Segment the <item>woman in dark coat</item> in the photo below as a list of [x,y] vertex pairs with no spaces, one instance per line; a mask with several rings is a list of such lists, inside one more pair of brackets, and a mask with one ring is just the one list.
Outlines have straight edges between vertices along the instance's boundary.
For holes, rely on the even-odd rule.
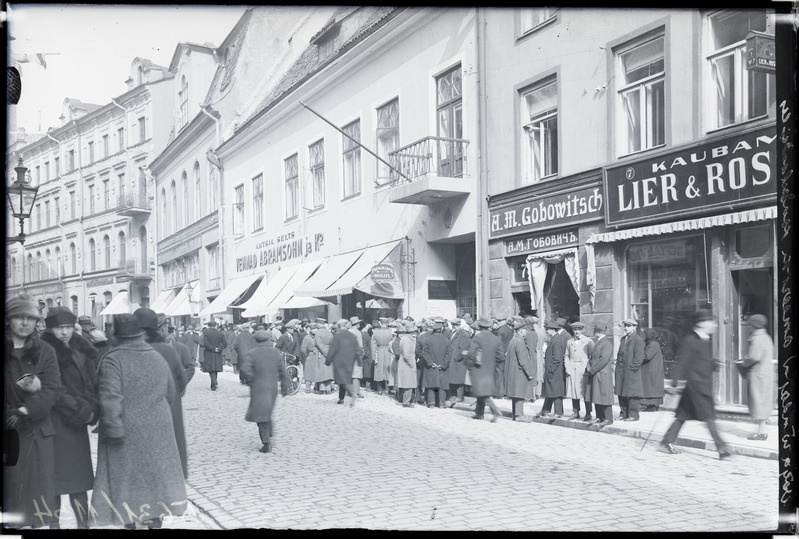
[[4,460],[3,499],[4,525],[18,527],[39,527],[45,524],[37,509],[42,507],[42,502],[54,494],[55,465],[54,442],[55,429],[51,417],[51,410],[63,390],[55,351],[34,333],[39,314],[36,302],[29,295],[19,295],[9,298],[6,304],[6,328],[4,384],[4,408],[5,442],[9,446]]
[[55,453],[55,491],[47,504],[53,513],[51,528],[58,527],[62,495],[68,494],[79,529],[88,529],[88,491],[92,489],[94,477],[90,443],[87,426],[96,424],[100,416],[100,411],[95,370],[95,359],[97,352],[88,340],[75,332],[76,316],[64,305],[50,310],[45,320],[47,328],[41,339],[54,348],[64,389],[51,412],[55,433],[54,441]]
[[240,368],[246,384],[250,386],[250,402],[245,417],[245,421],[257,423],[262,444],[260,451],[264,453],[271,452],[271,438],[273,434],[272,412],[276,401],[279,381],[282,395],[286,397],[289,383],[281,351],[274,347],[274,340],[271,332],[264,330],[258,330],[253,334],[256,344],[242,359]]
[[721,437],[715,422],[715,409],[713,393],[713,374],[718,368],[712,356],[712,347],[711,336],[717,332],[718,325],[710,311],[703,309],[695,312],[693,330],[684,337],[679,347],[677,357],[677,370],[672,383],[676,387],[679,380],[686,380],[675,414],[676,418],[660,443],[659,450],[671,454],[680,453],[673,445],[684,422],[688,420],[696,420],[705,422],[718,450],[720,460],[730,457],[731,453]]
[[[164,517],[172,515],[182,515],[186,509],[186,491],[180,456],[174,434],[170,402],[177,398],[178,392],[168,366],[163,357],[142,339],[144,334],[133,314],[115,315],[115,334],[118,340],[118,345],[101,359],[98,380],[101,414],[97,454],[97,464],[91,502],[98,525],[123,525],[128,528],[135,528],[138,521],[150,528],[159,528]],[[125,507],[135,508],[134,512],[126,511]]]
[[665,392],[664,387],[664,373],[663,356],[660,344],[657,339],[659,335],[656,329],[649,328],[644,330],[644,335],[645,345],[643,362],[641,366],[642,390],[642,396],[640,400],[641,411],[658,411],[660,405],[662,405]]
[[533,417],[525,415],[523,410],[524,402],[534,399],[534,377],[535,373],[533,360],[529,352],[525,339],[527,331],[527,324],[522,320],[513,325],[514,335],[507,346],[504,376],[504,394],[512,400],[512,416],[514,421],[525,422],[530,422]]
[[356,336],[346,328],[349,321],[342,319],[337,322],[338,329],[333,336],[326,359],[325,364],[333,366],[335,383],[339,386],[339,395],[338,404],[343,404],[345,394],[349,393],[352,398],[351,406],[355,406],[357,395],[353,389],[353,371],[356,364],[362,365],[362,360]]

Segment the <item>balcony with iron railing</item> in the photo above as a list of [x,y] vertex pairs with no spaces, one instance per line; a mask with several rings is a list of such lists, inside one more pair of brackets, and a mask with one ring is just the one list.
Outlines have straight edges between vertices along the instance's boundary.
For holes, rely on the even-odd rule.
[[149,260],[140,258],[126,258],[118,260],[118,267],[117,271],[118,281],[152,279],[149,266]]
[[450,198],[468,195],[471,190],[466,159],[467,140],[429,136],[393,151],[389,153],[388,160],[392,167],[391,174],[391,182],[392,190],[389,195],[390,202],[398,203],[430,205]]
[[121,216],[148,216],[151,212],[151,203],[147,195],[140,193],[122,193],[117,198],[117,202],[116,213]]

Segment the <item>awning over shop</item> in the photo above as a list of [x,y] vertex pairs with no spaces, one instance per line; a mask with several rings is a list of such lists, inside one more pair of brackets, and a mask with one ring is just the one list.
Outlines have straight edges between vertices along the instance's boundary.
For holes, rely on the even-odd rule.
[[761,208],[725,214],[647,226],[604,233],[592,234],[586,241],[586,283],[590,293],[590,302],[593,308],[596,287],[595,282],[595,261],[594,244],[602,242],[606,243],[663,234],[694,231],[715,227],[747,223],[773,219],[777,218],[777,206]]
[[[282,287],[265,303],[260,302],[252,308],[247,308],[241,315],[245,317],[251,317],[276,312],[281,308],[288,308],[283,305],[294,295],[294,290],[303,284],[316,269],[322,264],[322,260],[314,260],[293,266],[282,268],[280,273],[288,276]],[[304,304],[303,307],[294,307],[297,308],[308,308]],[[312,298],[303,298],[305,299],[317,301]],[[325,302],[321,302],[318,304],[325,304]],[[277,280],[278,276],[274,279]]]
[[294,296],[303,297],[328,297],[336,294],[332,294],[327,290],[340,278],[344,275],[362,254],[364,250],[359,250],[329,257],[313,276],[302,285],[294,290]]
[[193,315],[199,311],[199,294],[196,289],[199,281],[194,281],[185,285],[170,304],[164,309],[164,313],[169,316]]
[[159,312],[163,312],[164,308],[174,299],[175,293],[173,289],[169,289],[161,292],[156,299],[154,303],[151,304],[150,309],[157,313]]
[[250,298],[250,299],[235,307],[239,309],[244,309],[241,316],[250,317],[259,316],[266,313],[268,306],[276,296],[286,285],[296,270],[296,266],[282,267],[273,277],[263,279],[258,287]]
[[326,297],[350,294],[365,277],[370,274],[372,267],[382,262],[397,246],[401,240],[397,240],[389,243],[368,247],[362,250],[361,255],[343,275],[327,288],[326,292],[320,297]]
[[285,301],[281,308],[286,309],[307,309],[319,306],[324,306],[330,303],[313,297],[302,297],[292,296],[289,300]]
[[[231,279],[227,285],[211,303],[200,311],[199,316],[203,317],[212,315],[212,314],[225,312],[231,304],[235,302],[258,279],[264,277],[264,273],[259,273],[236,279]],[[241,306],[236,307],[241,308]]]
[[135,310],[129,302],[129,295],[127,291],[120,291],[100,313],[101,316],[127,313],[131,313]]

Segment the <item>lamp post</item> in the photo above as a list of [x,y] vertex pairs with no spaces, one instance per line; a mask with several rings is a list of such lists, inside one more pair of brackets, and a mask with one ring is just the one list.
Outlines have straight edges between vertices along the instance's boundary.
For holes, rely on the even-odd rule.
[[39,189],[38,187],[32,187],[26,177],[28,169],[23,166],[22,157],[20,156],[18,165],[15,169],[17,175],[17,179],[12,185],[7,188],[7,198],[10,205],[13,217],[19,219],[19,235],[7,238],[7,243],[18,242],[23,245],[25,240],[24,224],[25,220],[30,218]]

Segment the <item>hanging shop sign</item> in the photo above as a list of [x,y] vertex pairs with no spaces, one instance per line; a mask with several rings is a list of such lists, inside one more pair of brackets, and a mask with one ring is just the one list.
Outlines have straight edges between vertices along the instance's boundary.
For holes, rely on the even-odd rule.
[[532,199],[523,202],[490,211],[490,228],[489,235],[490,239],[531,231],[544,230],[603,218],[603,195],[600,188],[590,187]]
[[305,258],[311,254],[319,252],[324,245],[324,235],[319,233],[303,238],[293,231],[259,242],[255,247],[255,252],[236,258],[236,272],[242,272],[283,262]]
[[457,283],[453,280],[440,280],[428,279],[428,299],[433,300],[455,300],[457,297]]
[[381,263],[373,266],[370,272],[370,276],[373,281],[377,283],[380,282],[392,281],[396,277],[394,269],[392,265],[385,263]]
[[619,227],[718,211],[728,211],[743,207],[776,201],[776,128],[771,126],[629,164],[606,168],[604,177],[607,225]]
[[773,35],[755,31],[750,31],[746,39],[746,67],[748,70],[757,71],[768,73],[775,73],[776,69],[775,39]]
[[578,245],[578,230],[574,228],[570,230],[531,234],[504,239],[505,253],[506,257],[548,250],[555,248],[573,247]]

